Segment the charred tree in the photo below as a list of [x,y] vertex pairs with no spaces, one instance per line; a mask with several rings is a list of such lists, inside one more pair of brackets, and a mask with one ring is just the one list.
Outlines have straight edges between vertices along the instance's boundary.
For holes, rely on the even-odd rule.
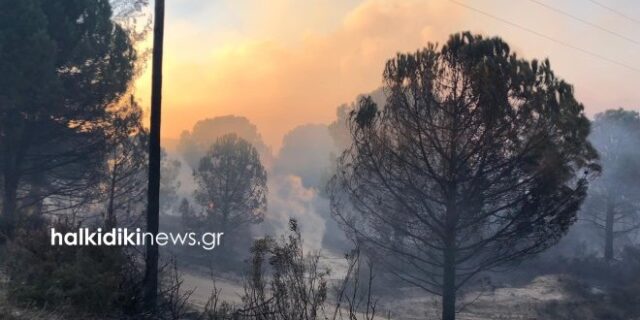
[[574,99],[572,87],[554,75],[548,61],[528,61],[518,58],[502,40],[464,33],[453,35],[442,48],[432,45],[413,54],[401,54],[387,62],[384,73],[385,106],[381,108],[368,97],[361,98],[358,107],[350,114],[349,125],[352,143],[340,158],[337,172],[330,185],[333,212],[349,233],[362,247],[363,252],[372,256],[398,277],[442,298],[442,320],[455,320],[457,291],[478,273],[519,260],[544,250],[558,241],[576,219],[576,213],[586,194],[588,172],[599,168],[593,162],[598,156],[587,140],[590,124],[583,111],[583,106]]

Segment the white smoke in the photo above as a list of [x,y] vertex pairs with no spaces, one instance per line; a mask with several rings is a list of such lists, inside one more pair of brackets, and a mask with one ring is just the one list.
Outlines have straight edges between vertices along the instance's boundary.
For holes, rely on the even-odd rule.
[[321,249],[325,233],[325,219],[321,212],[324,210],[329,211],[329,205],[328,200],[320,197],[315,189],[304,187],[300,177],[292,175],[277,175],[269,177],[268,188],[269,188],[268,207],[264,222],[253,227],[254,235],[258,236],[265,235],[280,235],[287,234],[289,219],[297,219],[303,241],[305,250],[317,250]]

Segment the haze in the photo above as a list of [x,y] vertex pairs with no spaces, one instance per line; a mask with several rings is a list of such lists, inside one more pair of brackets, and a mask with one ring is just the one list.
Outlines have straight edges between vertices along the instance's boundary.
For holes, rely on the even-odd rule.
[[[540,33],[631,67],[624,67],[554,42],[446,0],[404,1],[351,0],[338,2],[277,0],[267,2],[250,0],[230,1],[171,0],[167,4],[164,80],[163,137],[168,145],[201,119],[232,114],[245,117],[257,127],[265,142],[276,152],[281,146],[284,135],[297,126],[312,123],[327,124],[334,120],[337,105],[352,101],[359,94],[371,92],[381,85],[381,74],[385,61],[399,51],[413,51],[426,45],[429,41],[443,43],[450,33],[468,30],[487,35],[503,37],[523,58],[549,58],[557,74],[575,86],[577,98],[584,103],[589,117],[610,107],[637,108],[632,102],[639,100],[640,70],[636,58],[640,50],[640,44],[624,40],[620,36],[633,38],[637,25],[608,12],[588,1],[567,1],[552,3],[555,7],[591,22],[605,26],[619,36],[602,31],[529,1],[516,2],[503,0],[462,3],[495,16],[535,30]],[[148,109],[150,74],[148,69],[138,80],[136,95]],[[631,8],[640,13],[640,3],[628,0],[607,3],[616,8]]]

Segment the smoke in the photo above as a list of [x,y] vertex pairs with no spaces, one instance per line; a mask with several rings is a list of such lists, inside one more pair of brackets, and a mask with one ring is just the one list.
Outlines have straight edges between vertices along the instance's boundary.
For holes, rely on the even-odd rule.
[[[322,124],[309,124],[301,125],[288,132],[284,137],[281,150],[274,158],[271,154],[269,147],[263,142],[257,127],[243,117],[230,115],[198,121],[192,130],[184,132],[172,157],[187,165],[182,165],[177,175],[180,187],[177,191],[179,197],[188,199],[194,205],[192,197],[196,187],[193,177],[193,168],[215,140],[228,133],[235,133],[251,143],[260,152],[263,163],[268,172],[268,209],[263,222],[251,227],[251,238],[259,238],[267,235],[276,236],[287,233],[289,219],[296,219],[300,228],[305,248],[311,250],[321,249],[336,254],[342,253],[352,247],[344,232],[331,215],[329,199],[324,195],[324,189],[334,170],[336,158],[344,147],[338,140],[348,139],[345,124],[345,114],[329,126]],[[341,137],[337,137],[331,130],[336,130]],[[373,95],[381,95],[378,89]]]
[[[333,121],[334,107],[380,85],[384,63],[398,52],[413,51],[424,46],[430,41],[443,41],[451,31],[459,31],[454,25],[461,20],[465,12],[443,1],[424,1],[368,0],[360,3],[344,2],[330,4],[325,1],[274,1],[263,2],[257,1],[209,1],[204,6],[200,0],[186,16],[169,15],[171,27],[166,33],[166,76],[172,80],[164,97],[167,108],[162,112],[170,120],[163,127],[163,136],[177,136],[182,129],[207,116],[235,113],[245,116],[258,126],[265,141],[277,150],[285,133],[301,124]],[[231,22],[213,26],[208,23],[224,20],[217,5],[233,12],[227,16],[244,20],[241,28]],[[138,83],[140,96],[147,96],[149,82]],[[208,27],[202,27],[198,22],[205,23]],[[180,7],[170,12],[178,13]],[[326,21],[314,21],[316,17]]]
[[281,235],[287,233],[289,219],[297,219],[304,244],[305,250],[317,250],[321,249],[326,229],[326,220],[320,212],[328,210],[329,206],[328,200],[318,197],[317,191],[312,188],[307,188],[303,185],[301,177],[290,175],[277,175],[269,177],[268,185],[269,189],[268,204],[268,210],[262,223],[254,226],[253,231],[255,236],[268,235]]
[[[283,141],[283,146],[275,160],[270,180],[277,181],[283,176],[300,178],[301,186],[313,194],[304,200],[312,210],[308,213],[324,221],[324,234],[322,238],[322,248],[329,252],[342,253],[350,249],[352,245],[344,231],[331,215],[329,203],[325,193],[326,184],[334,173],[337,158],[350,143],[350,137],[347,126],[348,112],[354,108],[355,101],[349,104],[338,106],[336,114],[336,119],[328,125],[314,124],[301,125],[287,133]],[[384,93],[381,88],[369,93],[382,107],[385,101]],[[275,195],[282,201],[291,201],[298,193],[290,191],[284,199],[282,194]],[[284,186],[280,184],[277,188],[291,188],[293,185]],[[302,226],[307,222],[303,217],[299,221]]]
[[283,175],[291,174],[300,177],[303,185],[308,188],[313,187],[318,189],[322,189],[327,176],[328,176],[332,161],[332,157],[337,151],[336,147],[326,125],[316,124],[307,124],[295,128],[285,135],[282,148],[279,153],[275,161],[273,170],[274,174]]
[[196,168],[199,161],[217,139],[227,134],[234,133],[254,146],[260,154],[263,165],[268,166],[272,160],[271,151],[263,141],[261,136],[258,132],[257,127],[244,117],[230,115],[201,120],[196,123],[191,131],[184,131],[181,136],[178,142],[177,149],[182,157],[191,168]]
[[[602,172],[590,181],[587,197],[578,214],[578,220],[570,229],[567,235],[555,246],[541,255],[544,257],[575,257],[602,256],[605,245],[605,218],[609,202],[615,207],[614,211],[616,215],[612,226],[615,232],[614,249],[617,253],[621,252],[625,246],[637,243],[640,232],[633,227],[640,224],[640,200],[638,196],[640,189],[637,182],[640,178],[640,152],[637,146],[640,142],[640,117],[637,112],[620,109],[612,110],[597,114],[593,122],[589,139],[594,148],[598,151]],[[629,229],[628,233],[620,232]]]

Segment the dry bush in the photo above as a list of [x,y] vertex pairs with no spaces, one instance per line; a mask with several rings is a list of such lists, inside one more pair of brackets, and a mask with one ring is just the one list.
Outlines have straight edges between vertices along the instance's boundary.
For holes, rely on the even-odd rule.
[[296,220],[289,220],[289,234],[277,239],[269,237],[255,241],[251,251],[250,268],[244,284],[244,292],[241,305],[234,306],[220,300],[220,291],[214,286],[211,297],[203,312],[192,319],[213,320],[322,320],[330,319],[371,320],[376,316],[377,299],[373,298],[371,291],[374,279],[373,264],[366,262],[365,286],[361,280],[364,273],[361,269],[365,263],[360,257],[358,249],[347,255],[348,272],[335,291],[335,304],[328,303],[328,277],[331,271],[320,266],[320,253],[304,253],[301,237]]

